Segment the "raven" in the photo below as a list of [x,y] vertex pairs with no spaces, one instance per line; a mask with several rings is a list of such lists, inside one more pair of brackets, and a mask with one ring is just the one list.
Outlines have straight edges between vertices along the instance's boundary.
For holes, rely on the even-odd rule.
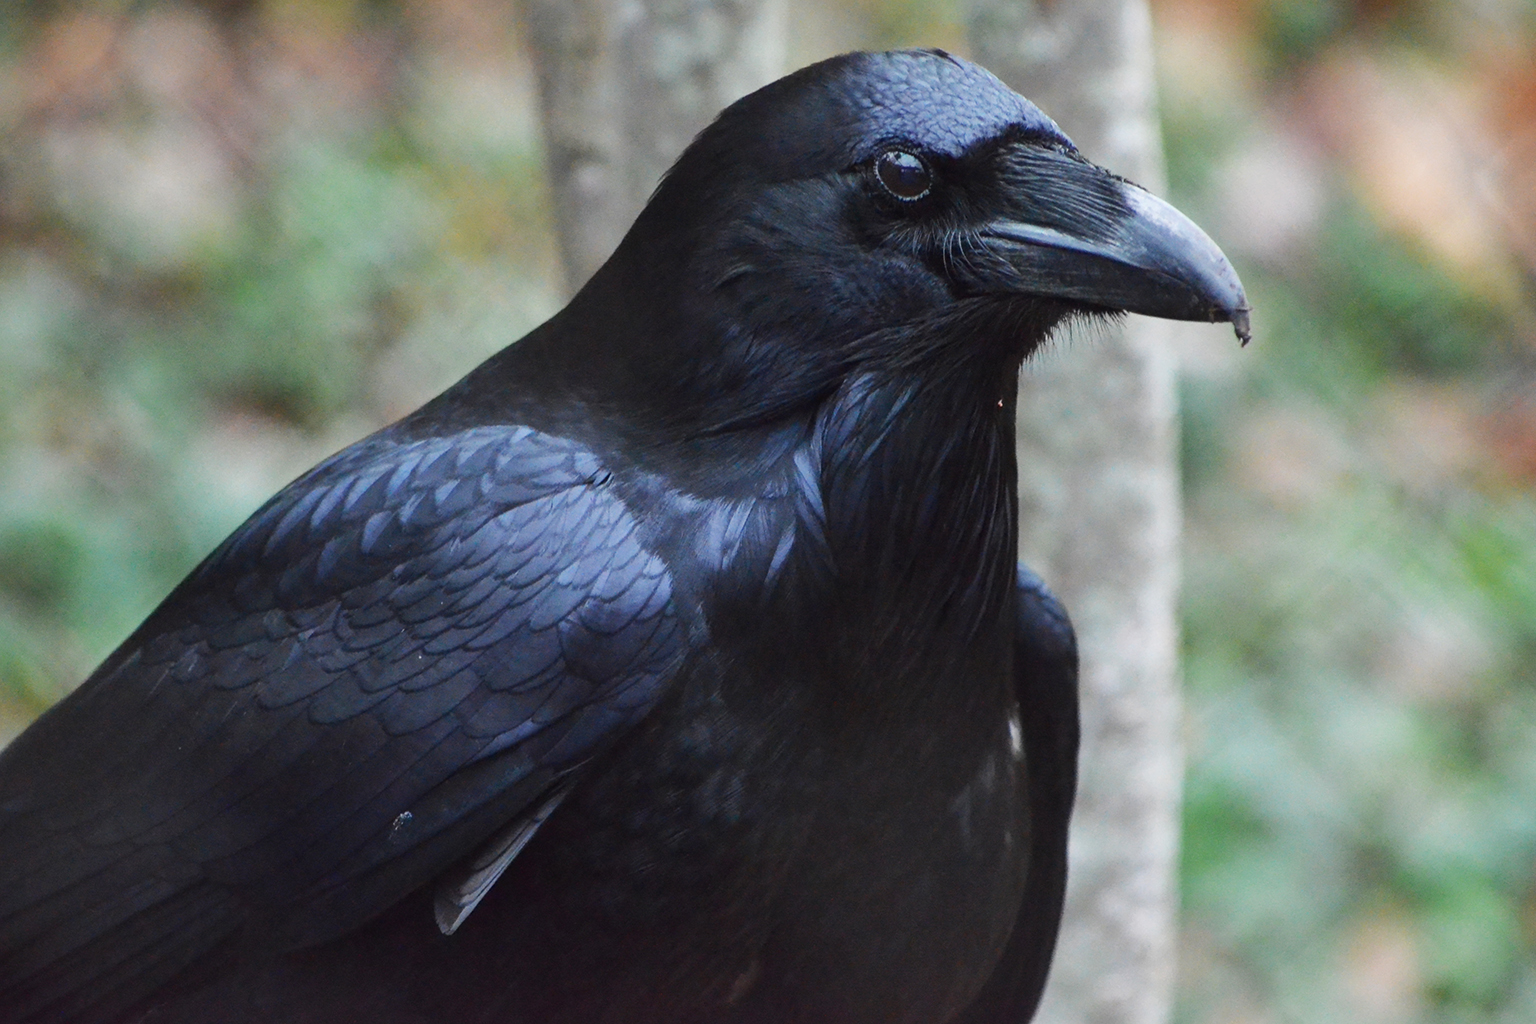
[[1245,340],[1249,310],[1238,278],[1211,239],[1166,203],[1086,161],[1055,123],[984,70],[938,50],[846,55],[798,71],[728,107],[683,153],[612,258],[562,311],[414,413],[323,462],[278,493],[216,549],[88,679],[0,754],[0,1019],[7,1022],[672,1024],[1026,1022],[1039,998],[1061,911],[1077,741],[1076,650],[1066,614],[1017,558],[1013,407],[1019,366],[1064,319],[1124,311],[1231,323]]

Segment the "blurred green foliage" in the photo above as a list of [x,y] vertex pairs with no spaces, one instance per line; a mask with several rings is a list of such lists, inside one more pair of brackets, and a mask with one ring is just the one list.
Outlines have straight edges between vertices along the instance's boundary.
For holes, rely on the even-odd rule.
[[[1187,544],[1185,667],[1190,733],[1182,878],[1187,937],[1179,1014],[1184,1021],[1512,1022],[1536,1019],[1536,812],[1536,504],[1522,460],[1500,461],[1497,422],[1519,412],[1533,374],[1529,299],[1491,293],[1370,212],[1369,185],[1334,173],[1323,212],[1299,250],[1239,266],[1257,311],[1254,350],[1234,373],[1192,374],[1183,385]],[[1292,81],[1345,45],[1388,54],[1401,44],[1412,12],[1395,12],[1391,34],[1341,15],[1339,6],[1280,1],[1265,4],[1256,41],[1270,66]],[[1174,190],[1189,207],[1209,206],[1225,160],[1252,120],[1176,88],[1166,97]]]
[[[274,489],[318,458],[406,411],[550,313],[557,299],[538,139],[526,130],[509,135],[434,116],[451,101],[410,64],[358,85],[358,36],[381,31],[379,10],[333,11],[324,23],[291,25],[232,6],[223,22],[175,7],[123,12],[26,7],[6,34],[6,73],[21,86],[0,151],[3,191],[0,261],[0,741],[78,682],[193,565]],[[210,95],[199,75],[238,76],[264,60],[269,77],[313,72],[304,62],[334,63],[304,96],[255,82]],[[492,79],[489,102],[520,101],[525,81]],[[212,190],[182,168],[218,165]]]

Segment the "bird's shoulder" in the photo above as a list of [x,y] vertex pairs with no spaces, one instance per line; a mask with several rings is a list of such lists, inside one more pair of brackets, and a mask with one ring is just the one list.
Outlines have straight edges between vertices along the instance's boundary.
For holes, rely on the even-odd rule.
[[1060,664],[1064,670],[1070,662],[1070,674],[1075,682],[1077,649],[1076,634],[1068,612],[1062,603],[1037,574],[1023,563],[1018,563],[1016,573],[1016,632],[1019,647],[1037,658]]

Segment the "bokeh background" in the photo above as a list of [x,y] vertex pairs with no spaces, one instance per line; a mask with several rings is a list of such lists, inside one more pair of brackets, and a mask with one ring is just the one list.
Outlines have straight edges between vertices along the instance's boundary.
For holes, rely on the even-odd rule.
[[[1239,266],[1256,308],[1254,345],[1241,352],[1216,330],[1181,334],[1186,553],[1184,666],[1188,721],[1179,1020],[1188,1024],[1536,1021],[1536,80],[1536,2],[1515,0],[1156,0],[1158,67],[1172,198],[1215,236]],[[321,457],[409,410],[556,309],[562,298],[531,71],[515,12],[493,0],[205,0],[200,4],[22,2],[0,1],[0,743],[76,684],[206,552],[273,490]],[[966,52],[957,0],[794,0],[789,20],[791,65],[857,47],[922,44]]]

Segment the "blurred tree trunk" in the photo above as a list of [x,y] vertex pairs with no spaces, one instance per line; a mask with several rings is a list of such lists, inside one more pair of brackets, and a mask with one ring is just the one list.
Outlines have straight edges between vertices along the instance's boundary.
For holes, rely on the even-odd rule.
[[[1175,961],[1176,881],[1181,775],[1176,610],[1180,522],[1174,361],[1167,322],[1135,317],[1081,339],[1067,352],[1027,369],[1021,382],[1018,431],[1023,555],[1059,594],[1075,619],[1082,653],[1083,738],[1078,801],[1072,833],[1066,921],[1039,1020],[1047,1024],[1162,1024],[1170,1014]],[[1156,191],[1164,185],[1152,66],[1150,17],[1144,0],[969,0],[969,31],[974,57],[1053,116],[1088,158]]]
[[692,137],[729,103],[781,75],[785,58],[783,0],[523,0],[522,9],[538,77],[548,165],[554,194],[556,222],[568,289],[573,292],[607,259],[661,178]]

